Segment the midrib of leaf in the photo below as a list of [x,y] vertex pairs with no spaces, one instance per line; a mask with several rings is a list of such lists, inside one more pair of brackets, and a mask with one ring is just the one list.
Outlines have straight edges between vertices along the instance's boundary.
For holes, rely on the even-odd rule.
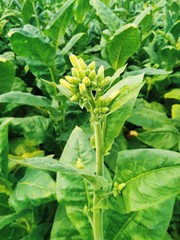
[[115,62],[115,69],[119,68],[118,67],[118,62],[120,55],[121,50],[123,46],[123,44],[122,42],[120,49],[119,47],[118,56]]
[[27,182],[20,182],[19,185],[28,185],[39,188],[44,189],[45,189],[45,187],[40,185],[35,184]]
[[136,212],[132,213],[132,214],[124,224],[116,235],[113,239],[113,240],[117,240],[117,238],[119,235],[130,221],[133,219],[134,215],[135,215],[139,212]]
[[180,167],[179,163],[178,165],[174,166],[170,166],[156,169],[151,170],[141,174],[137,176],[132,178],[126,182],[125,183],[127,184],[131,182],[136,180],[137,179],[142,177],[148,174],[150,174],[154,172],[162,171],[174,168],[177,168],[179,166]]

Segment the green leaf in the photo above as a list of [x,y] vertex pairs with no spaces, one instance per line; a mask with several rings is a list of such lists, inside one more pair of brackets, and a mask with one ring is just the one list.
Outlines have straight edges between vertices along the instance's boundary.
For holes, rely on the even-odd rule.
[[180,138],[179,131],[175,127],[170,125],[166,125],[166,126],[146,131],[142,133],[139,133],[137,137],[139,140],[152,147],[160,149],[171,149],[177,145]]
[[111,33],[115,32],[119,27],[120,25],[120,19],[116,16],[112,10],[103,3],[101,2],[103,1],[95,0],[91,0],[90,3],[95,9],[97,14],[100,18],[103,23],[107,26]]
[[[10,126],[13,133],[17,133],[22,135],[25,137],[26,141],[28,140],[32,142],[37,145],[38,144],[43,143],[50,137],[51,131],[49,130],[51,126],[51,120],[48,118],[47,118],[40,116],[33,116],[29,117],[19,118],[14,118],[11,122],[11,126]],[[23,145],[28,147],[28,144],[31,148],[32,146],[27,141],[27,143],[23,141],[21,141],[20,145],[23,144]]]
[[135,19],[133,23],[134,24],[138,26],[144,19],[146,17],[151,13],[152,7],[149,7],[147,8],[138,15]]
[[141,240],[150,239],[157,240],[162,239],[166,232],[172,215],[174,203],[174,198],[171,198],[150,208],[134,212],[130,214],[123,215],[117,212],[113,211],[109,211],[107,217],[109,221],[110,218],[110,223],[106,229],[106,239],[120,240],[135,239]]
[[139,49],[140,43],[140,35],[136,26],[132,24],[128,24],[118,29],[115,33],[109,40],[107,44],[107,51],[109,55],[110,62],[113,68],[116,70],[120,67],[124,65],[128,59],[130,57]]
[[27,208],[26,210],[21,211],[21,212],[9,214],[10,215],[0,216],[0,229],[4,228],[5,226],[10,224],[10,223],[14,222],[19,218],[26,216],[28,212]]
[[[76,228],[81,236],[82,239],[93,239],[92,233],[92,229],[88,218],[84,212],[85,205],[90,209],[93,190],[87,181],[80,178],[80,176],[67,174],[61,171],[57,176],[57,199],[66,205],[66,211],[69,218],[72,223]],[[88,170],[94,171],[95,167],[95,152],[91,147],[89,141],[86,136],[80,128],[76,127],[71,134],[68,140],[61,157],[60,160],[61,163],[69,163],[73,164],[77,163],[77,159],[80,158],[84,167],[90,169]]]
[[135,101],[141,88],[144,85],[141,82],[143,78],[143,75],[139,75],[141,76],[137,76],[130,78],[125,79],[116,84],[106,92],[104,96],[106,97],[117,89],[121,89],[120,95],[115,98],[115,99],[110,106],[110,112],[107,119],[105,134],[104,147],[105,155],[107,155],[112,146],[113,143],[115,138],[119,135],[124,124],[131,112],[135,103]]
[[23,105],[27,105],[37,107],[44,107],[51,108],[51,107],[50,103],[46,97],[38,96],[34,95],[30,93],[26,93],[18,91],[10,91],[12,92],[5,93],[0,95],[0,103],[13,103]]
[[38,206],[45,203],[52,201],[55,199],[55,182],[49,174],[43,170],[27,169],[27,170],[24,177],[19,181],[9,200],[10,205],[14,207],[15,209],[19,211],[19,210],[31,208],[33,206]]
[[81,23],[83,23],[88,12],[89,10],[90,12],[90,8],[89,1],[80,0],[76,0],[76,4],[74,8],[74,17],[76,21],[76,22]]
[[0,94],[10,91],[13,85],[15,78],[15,67],[13,63],[4,58],[0,56]]
[[75,0],[67,0],[62,6],[56,14],[54,15],[52,19],[49,23],[45,30],[45,34],[50,37],[53,41],[57,49],[62,42],[63,44],[64,35],[66,31],[66,29],[73,15],[72,14],[72,6]]
[[7,178],[8,172],[8,156],[9,150],[8,133],[8,128],[10,121],[11,123],[12,118],[7,118],[0,126],[0,172],[4,178]]
[[56,212],[51,232],[51,240],[66,239],[79,239],[79,234],[78,232],[73,225],[67,215],[66,211],[66,207],[63,205],[59,203]]
[[180,104],[176,104],[172,105],[171,114],[172,112],[172,118],[175,119],[180,119]]
[[65,47],[61,50],[61,54],[64,55],[68,53],[69,51],[76,43],[85,33],[78,33],[74,35],[67,43]]
[[164,94],[164,98],[170,98],[180,100],[180,89],[176,88],[173,89],[168,92]]
[[38,35],[38,30],[34,27],[30,25],[26,25],[23,29],[19,28],[10,30],[8,34],[10,38],[11,45],[16,54],[20,56],[25,57],[24,58],[30,69],[35,76],[40,77],[47,79],[52,79],[52,81],[55,81],[55,49]]
[[147,130],[160,128],[164,126],[165,125],[171,125],[170,121],[164,112],[160,112],[160,110],[158,109],[154,109],[153,106],[144,100],[142,99],[137,99],[134,108],[131,113],[131,114],[127,120],[129,122],[137,126],[140,126]]
[[112,85],[116,79],[120,76],[121,73],[123,73],[127,65],[128,64],[125,65],[121,67],[117,70],[115,72],[111,78],[111,80],[110,84]]
[[23,3],[21,11],[22,18],[25,24],[27,24],[32,17],[33,11],[33,9],[32,0],[24,0]]
[[120,152],[118,156],[115,177],[116,181],[125,183],[126,185],[122,192],[127,212],[136,211],[148,208],[160,203],[167,199],[177,195],[180,191],[179,187],[180,183],[180,153],[175,152],[166,150],[148,149],[139,149],[137,150],[132,150],[124,151]]

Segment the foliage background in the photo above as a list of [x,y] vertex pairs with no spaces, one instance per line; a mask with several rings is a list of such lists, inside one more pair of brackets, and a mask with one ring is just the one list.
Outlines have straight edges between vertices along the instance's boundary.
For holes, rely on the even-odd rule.
[[[88,63],[95,59],[98,66],[105,65],[105,74],[111,76],[121,67],[127,63],[127,67],[121,78],[145,72],[146,83],[139,95],[132,112],[125,124],[121,134],[116,138],[110,154],[106,158],[106,164],[111,171],[115,171],[115,160],[119,151],[130,149],[148,148],[163,149],[179,152],[180,148],[179,130],[180,126],[180,90],[179,73],[180,40],[179,36],[180,28],[180,5],[178,0],[168,1],[127,1],[93,0],[89,1],[77,0],[60,1],[36,0],[1,0],[0,5],[0,125],[0,231],[0,239],[49,239],[50,233],[55,235],[56,229],[51,232],[57,205],[55,190],[55,174],[40,170],[36,171],[17,166],[16,160],[21,160],[31,157],[52,155],[59,158],[72,131],[76,125],[81,127],[89,139],[92,133],[88,123],[89,115],[73,103],[68,101],[56,88],[60,78],[69,73],[71,68],[68,56],[72,53],[82,57]],[[168,230],[169,236],[165,239],[179,239],[179,201],[175,200],[174,211]],[[61,212],[61,219],[56,221],[63,221],[63,212]],[[25,185],[21,184],[24,180],[30,184]],[[36,189],[40,182],[42,185]]]

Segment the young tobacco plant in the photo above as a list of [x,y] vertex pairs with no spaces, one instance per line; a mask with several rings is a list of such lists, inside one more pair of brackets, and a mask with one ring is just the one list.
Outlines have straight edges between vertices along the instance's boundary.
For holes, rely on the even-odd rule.
[[[81,108],[85,108],[90,114],[90,122],[93,127],[94,134],[91,139],[91,145],[94,146],[96,154],[96,168],[94,171],[98,177],[99,176],[104,177],[104,157],[112,147],[105,144],[105,140],[107,132],[107,119],[111,114],[116,112],[123,104],[123,101],[121,101],[124,97],[124,101],[129,100],[126,94],[133,94],[128,88],[128,80],[123,83],[118,83],[111,87],[112,84],[115,79],[108,76],[106,78],[104,72],[104,67],[101,65],[96,72],[96,65],[94,60],[88,65],[84,62],[82,58],[78,59],[75,55],[71,55],[70,60],[73,66],[71,70],[72,74],[71,76],[65,76],[65,79],[60,79],[61,86],[59,87],[60,91],[64,93],[70,100],[70,101],[78,103]],[[104,239],[103,234],[103,211],[101,208],[97,207],[101,200],[101,194],[95,188],[93,198],[93,205],[92,209],[93,213],[92,224],[94,240],[100,240]],[[125,183],[121,183],[115,182],[113,192],[114,196],[117,196],[125,186]],[[142,86],[143,75],[141,75],[135,83],[135,88],[130,89],[132,90],[136,90],[135,96]],[[84,168],[80,158],[78,158],[77,165],[78,168]],[[121,88],[124,84],[126,86],[121,92]],[[121,68],[119,72],[120,73],[125,69]]]

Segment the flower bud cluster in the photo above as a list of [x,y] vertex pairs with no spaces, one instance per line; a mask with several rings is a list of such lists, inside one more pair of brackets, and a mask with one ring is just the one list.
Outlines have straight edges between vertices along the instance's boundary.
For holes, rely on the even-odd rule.
[[115,198],[116,197],[121,193],[124,188],[125,188],[126,184],[124,183],[119,184],[118,182],[114,182],[113,194]]
[[93,61],[88,65],[84,62],[82,58],[78,59],[75,55],[71,55],[70,58],[71,64],[72,62],[73,68],[71,69],[72,75],[73,76],[65,76],[65,79],[60,79],[60,84],[67,89],[70,94],[70,101],[76,102],[88,100],[87,99],[90,93],[90,91],[100,91],[110,83],[110,77],[104,77],[104,68],[105,67],[101,66],[100,67],[96,73],[96,68],[95,61]]

